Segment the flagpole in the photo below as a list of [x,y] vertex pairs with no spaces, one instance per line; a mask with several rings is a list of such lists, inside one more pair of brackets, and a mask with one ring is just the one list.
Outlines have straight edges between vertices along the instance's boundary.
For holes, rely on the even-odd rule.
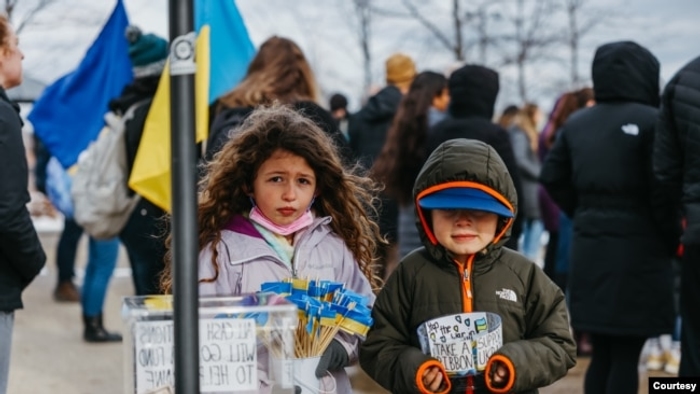
[[173,288],[174,313],[175,367],[174,371],[175,391],[179,394],[199,394],[199,332],[197,266],[198,248],[198,235],[196,215],[197,202],[196,185],[196,159],[194,97],[194,13],[192,0],[171,0],[169,9],[171,49],[170,54],[172,183],[172,224],[173,266],[174,281]]

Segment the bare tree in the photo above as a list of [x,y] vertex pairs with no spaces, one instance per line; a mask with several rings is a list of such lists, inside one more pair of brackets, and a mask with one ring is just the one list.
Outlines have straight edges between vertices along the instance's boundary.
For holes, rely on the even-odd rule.
[[[446,34],[434,23],[425,16],[411,0],[401,0],[404,6],[408,12],[409,16],[415,19],[422,25],[447,49],[454,55],[455,60],[460,61],[465,61],[465,54],[463,28],[465,15],[460,11],[460,5],[459,0],[452,0],[451,14],[453,29],[452,33],[453,37],[452,39]],[[393,13],[394,16],[399,16],[401,14]],[[392,14],[385,11],[384,14]]]
[[16,34],[19,34],[35,17],[40,11],[56,1],[57,0],[38,0],[29,8],[23,13],[21,21],[13,21],[14,12],[19,0],[4,0],[4,9],[9,21],[14,22]]
[[494,0],[478,4],[473,11],[467,11],[465,15],[467,21],[474,29],[476,33],[476,43],[479,55],[479,62],[483,64],[488,64],[488,49],[498,42],[499,38],[495,35],[491,34],[489,21],[498,21],[502,19],[502,13],[498,10],[492,11],[493,7],[502,2],[498,0]]
[[612,10],[605,11],[597,9],[593,9],[587,8],[584,14],[583,9],[587,0],[565,0],[565,7],[568,21],[567,38],[570,53],[571,81],[571,87],[575,88],[579,87],[581,80],[578,69],[579,63],[579,49],[582,38],[605,20],[610,17]]
[[362,51],[364,76],[363,91],[366,92],[369,90],[372,83],[372,60],[370,48],[372,11],[370,5],[370,0],[353,0],[353,1],[358,22],[358,40]]
[[504,39],[514,44],[512,52],[504,57],[502,65],[515,65],[517,69],[517,79],[518,93],[522,101],[528,101],[526,70],[527,65],[538,60],[542,60],[545,56],[546,50],[561,42],[560,36],[555,29],[549,25],[549,21],[555,16],[557,9],[556,3],[551,0],[532,0],[530,7],[526,7],[526,0],[516,0],[515,12],[511,19],[514,26],[514,33]]

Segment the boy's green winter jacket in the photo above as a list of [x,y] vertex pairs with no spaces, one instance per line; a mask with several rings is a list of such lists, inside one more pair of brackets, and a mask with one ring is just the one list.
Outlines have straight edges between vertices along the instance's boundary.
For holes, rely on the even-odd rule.
[[[422,384],[421,374],[430,366],[440,365],[437,360],[421,352],[416,330],[426,320],[457,313],[480,311],[496,313],[502,317],[503,345],[491,358],[484,377],[486,387],[465,392],[536,393],[539,387],[547,386],[565,375],[575,364],[575,344],[569,331],[568,316],[563,293],[537,266],[518,253],[502,246],[510,232],[511,219],[502,218],[493,243],[470,259],[465,265],[458,264],[436,240],[429,226],[429,213],[417,209],[417,222],[424,246],[405,257],[379,294],[373,309],[374,325],[360,351],[360,362],[363,369],[385,388],[395,393],[427,393]],[[493,148],[476,140],[456,139],[444,143],[433,152],[417,178],[414,189],[415,201],[447,186],[462,186],[480,188],[516,210],[517,198],[512,182],[504,164]],[[500,360],[506,364],[512,377],[504,388],[496,389],[488,377],[493,360]]]

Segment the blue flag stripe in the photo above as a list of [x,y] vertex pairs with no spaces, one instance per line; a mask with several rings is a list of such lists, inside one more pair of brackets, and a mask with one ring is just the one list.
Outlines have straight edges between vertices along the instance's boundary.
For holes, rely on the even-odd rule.
[[198,0],[195,7],[196,27],[198,31],[203,25],[208,24],[211,30],[210,47],[211,58],[210,65],[210,81],[209,104],[217,98],[235,87],[245,74],[249,63],[255,54],[255,48],[250,38],[242,17],[235,4],[234,0]]
[[62,77],[46,88],[35,104],[28,117],[34,128],[36,134],[46,146],[49,151],[66,168],[76,163],[79,155],[97,136],[104,124],[104,115],[108,110],[108,102],[121,94],[123,88],[133,79],[131,62],[128,56],[128,45],[125,35],[125,30],[128,25],[128,18],[122,0],[118,0],[115,8],[102,30],[76,69],[72,72]]

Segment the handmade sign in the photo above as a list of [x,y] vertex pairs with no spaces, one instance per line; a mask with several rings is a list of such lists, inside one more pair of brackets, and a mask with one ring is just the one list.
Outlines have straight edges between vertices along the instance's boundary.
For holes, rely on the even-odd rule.
[[426,321],[417,328],[418,336],[422,351],[439,360],[443,365],[449,375],[465,375],[483,372],[489,359],[502,345],[502,335],[501,318],[496,314],[485,312],[472,312],[445,316]]
[[[237,297],[223,297],[201,298],[199,312],[199,368],[200,392],[204,394],[217,393],[253,394],[259,392],[262,383],[275,392],[289,394],[295,391],[291,372],[272,380],[269,374],[269,355],[282,361],[287,369],[291,371],[294,341],[294,329],[297,325],[297,308],[278,295],[270,293],[258,293]],[[124,300],[123,316],[129,333],[125,339],[125,391],[134,394],[169,393],[173,390],[175,349],[174,324],[172,318],[172,297],[166,296],[128,297]]]

